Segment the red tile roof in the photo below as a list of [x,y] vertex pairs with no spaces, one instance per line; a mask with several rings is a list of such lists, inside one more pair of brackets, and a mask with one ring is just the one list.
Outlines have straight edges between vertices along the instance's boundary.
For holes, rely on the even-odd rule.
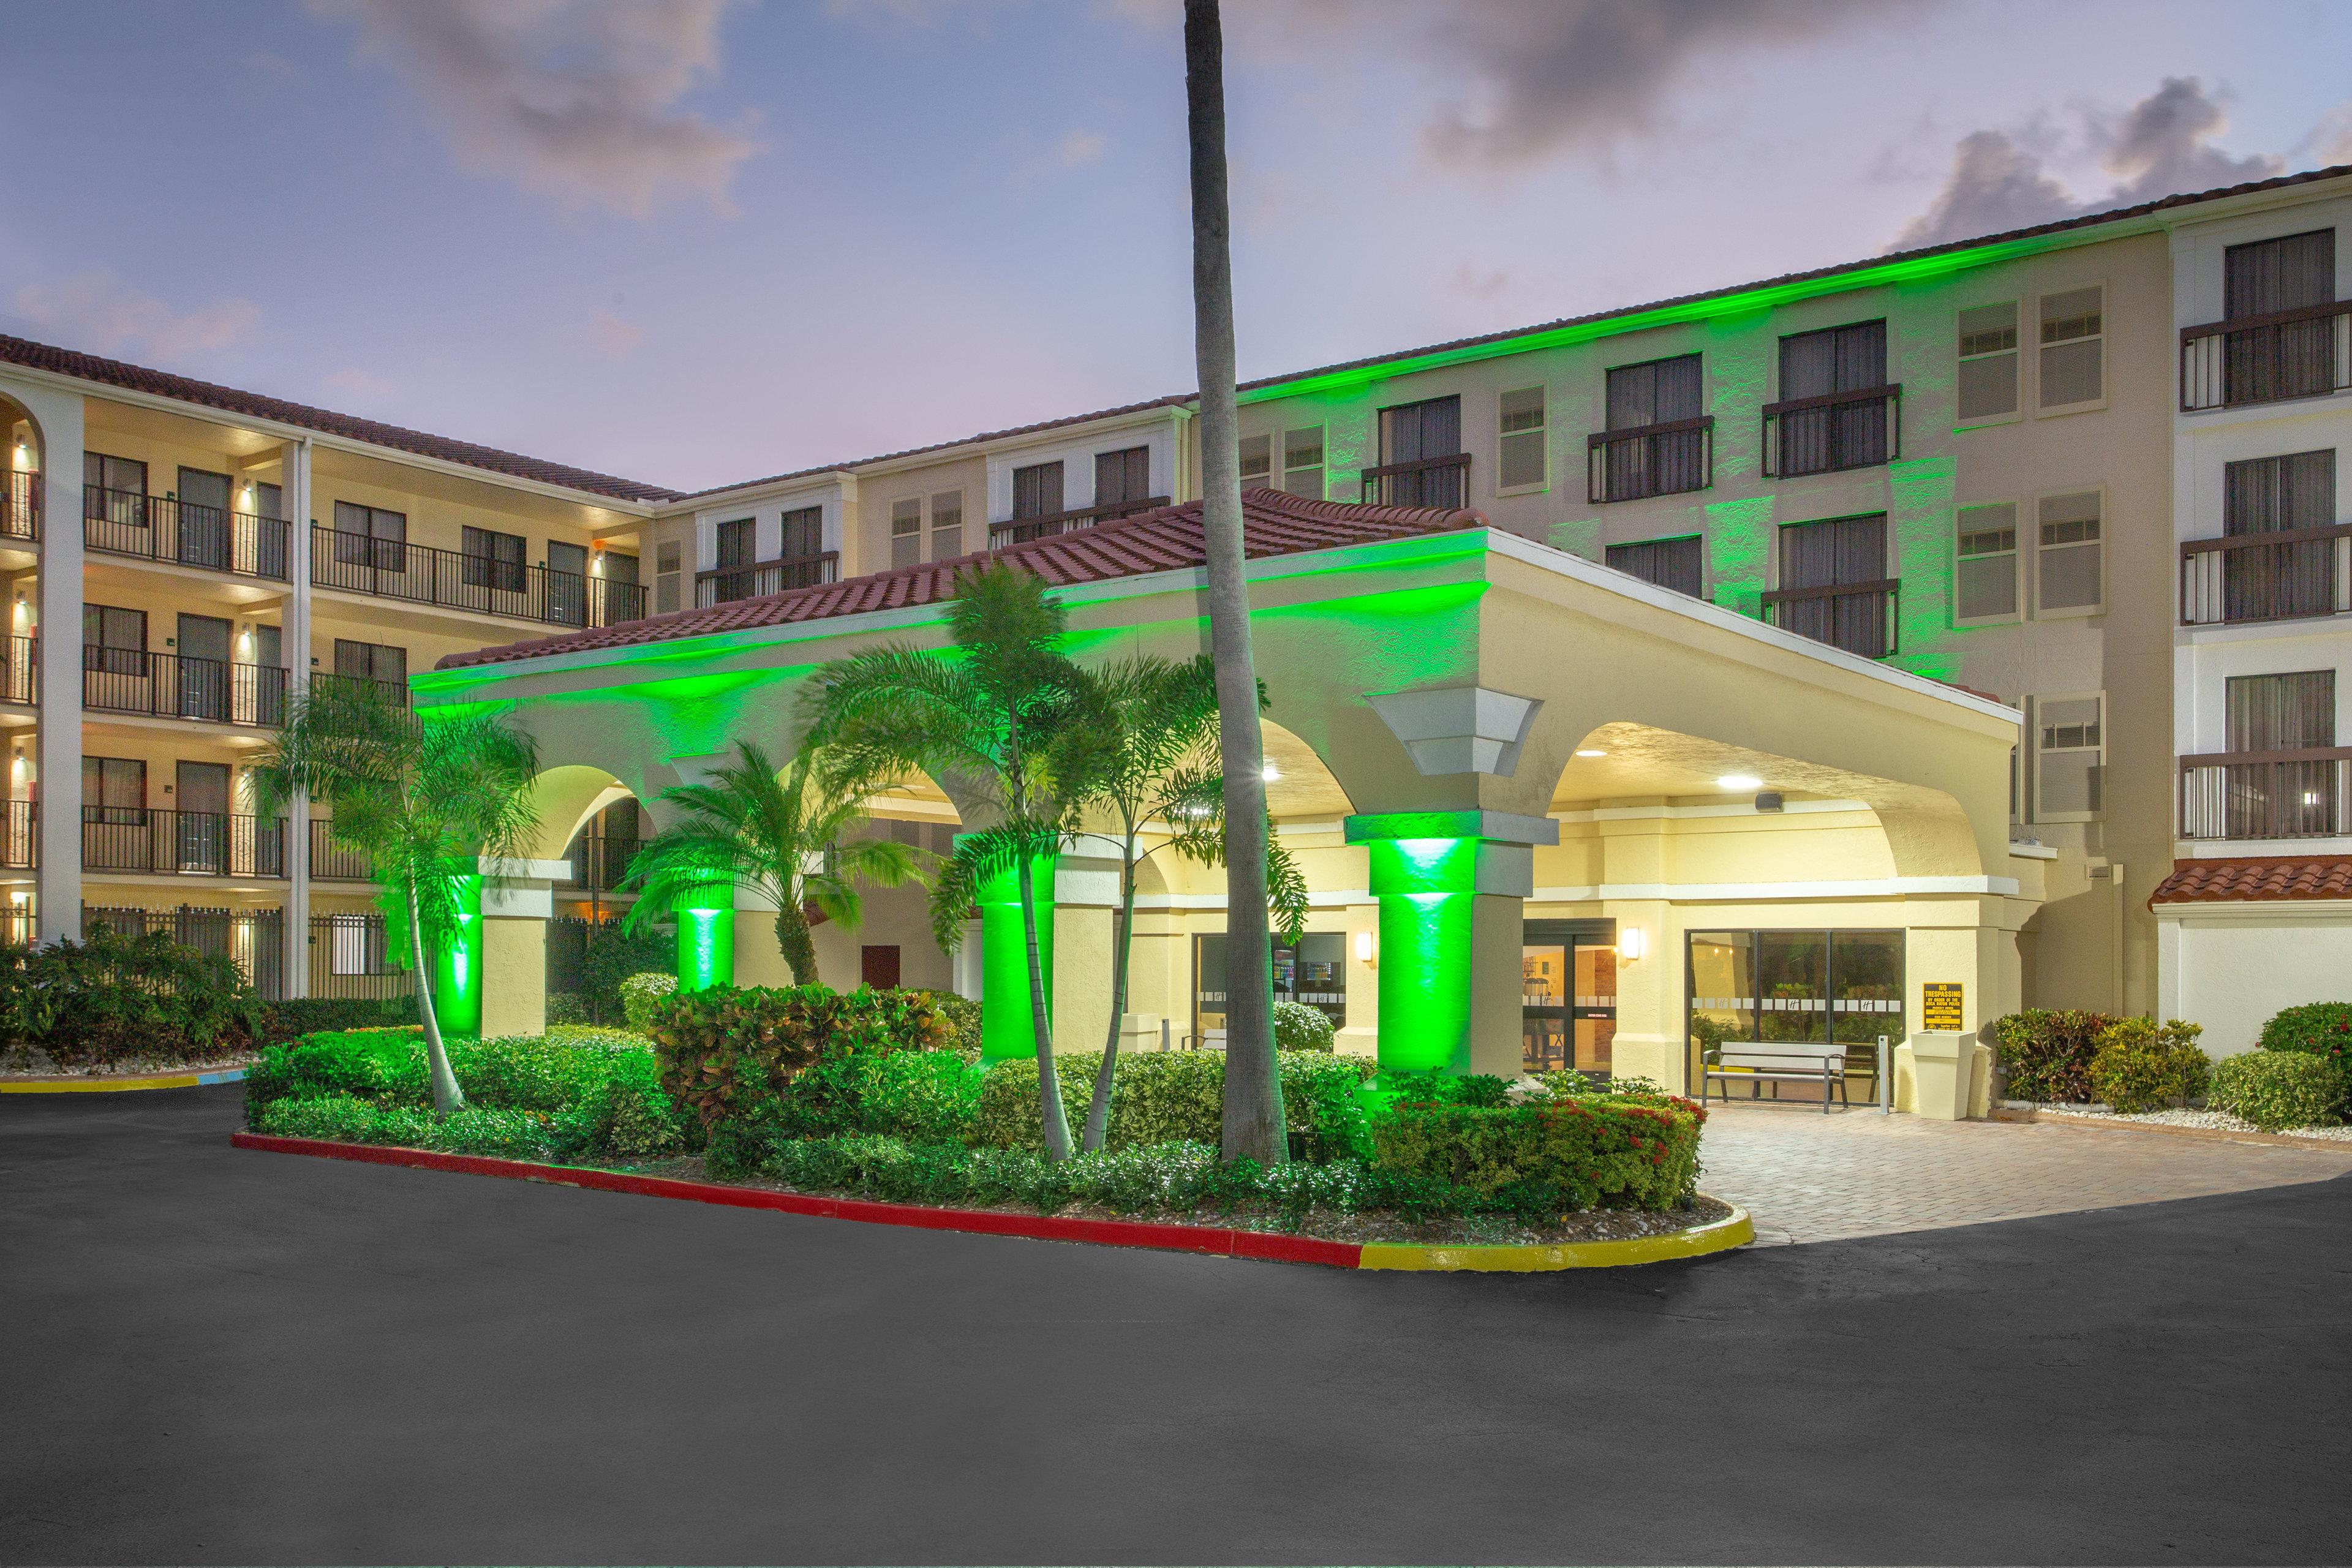
[[2352,856],[2318,856],[2182,860],[2149,897],[2150,907],[2162,904],[2352,899]]
[[0,335],[0,361],[288,425],[497,473],[625,500],[643,502],[676,499],[675,490],[259,395],[6,335]]
[[[1197,500],[998,550],[614,626],[443,657],[434,668],[444,669],[645,644],[761,626],[797,623],[949,600],[957,574],[991,557],[1034,573],[1055,584],[1086,583],[1202,565],[1205,558],[1200,504]],[[1446,532],[1485,526],[1486,517],[1475,510],[1383,506],[1308,500],[1258,488],[1244,492],[1244,552],[1254,559],[1390,539]]]

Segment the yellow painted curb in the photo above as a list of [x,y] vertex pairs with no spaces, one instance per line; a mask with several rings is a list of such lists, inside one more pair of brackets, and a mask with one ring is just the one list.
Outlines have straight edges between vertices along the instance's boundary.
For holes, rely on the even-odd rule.
[[1756,1237],[1752,1219],[1746,1210],[1735,1207],[1731,1215],[1707,1225],[1663,1236],[1558,1245],[1516,1245],[1440,1247],[1365,1243],[1358,1268],[1423,1271],[1540,1271],[1638,1265],[1706,1255],[1747,1245]]
[[134,1077],[0,1080],[0,1094],[120,1092],[190,1088],[243,1080],[248,1069],[234,1068]]

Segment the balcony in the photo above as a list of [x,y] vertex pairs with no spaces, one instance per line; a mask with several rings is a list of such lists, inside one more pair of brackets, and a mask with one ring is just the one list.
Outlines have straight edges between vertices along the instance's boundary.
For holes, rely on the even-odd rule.
[[38,647],[35,638],[14,636],[0,642],[0,702],[31,706],[38,702]]
[[27,542],[37,540],[42,489],[39,474],[13,469],[8,472],[8,482],[5,500],[0,500],[0,539]]
[[1837,392],[1767,405],[1762,409],[1763,478],[1780,479],[1883,465],[1900,457],[1900,409],[1903,388],[1898,383],[1875,387]]
[[573,840],[568,851],[571,873],[558,887],[564,889],[606,893],[615,890],[626,876],[629,864],[642,844],[640,838],[585,833]]
[[284,822],[262,821],[249,816],[95,805],[82,807],[82,864],[84,871],[263,878],[284,877]]
[[838,580],[839,553],[829,552],[815,555],[784,558],[698,573],[695,586],[695,608],[769,595],[794,589],[833,583]]
[[309,687],[314,694],[323,697],[339,695],[354,698],[371,695],[388,705],[402,708],[410,707],[411,698],[408,687],[404,683],[376,680],[369,678],[314,673],[310,677]]
[[308,875],[311,880],[337,880],[373,881],[372,861],[364,852],[338,842],[332,837],[331,818],[313,818],[310,824]]
[[1360,472],[1361,498],[1365,503],[1454,510],[1466,504],[1471,460],[1469,453],[1456,453],[1367,468]]
[[2180,618],[2184,626],[2214,626],[2326,616],[2352,611],[2347,590],[2352,586],[2352,570],[2347,570],[2347,552],[2352,552],[2352,523],[2182,542],[2180,545]]
[[283,521],[136,492],[84,486],[85,548],[91,552],[168,563],[278,582],[289,581],[289,525]]
[[2190,412],[2324,395],[2352,387],[2352,300],[2342,300],[2182,329],[2180,335],[2180,409]]
[[505,616],[547,625],[577,628],[615,625],[644,618],[647,593],[641,585],[349,532],[312,523],[310,580],[318,587],[436,607]]
[[1170,505],[1171,497],[1157,496],[1134,500],[1109,502],[1049,514],[1017,517],[990,523],[989,547],[992,550],[1041,538],[1063,534]]
[[281,668],[84,645],[83,707],[88,710],[274,728],[284,723],[288,672]]
[[14,870],[30,870],[37,866],[37,805],[30,800],[8,800],[4,818],[0,818],[0,868]]
[[1761,595],[1765,618],[1769,624],[1866,658],[1883,658],[1897,653],[1899,580],[1885,579],[1871,582],[1771,590]]
[[1694,418],[1594,433],[1588,437],[1588,501],[1596,504],[1700,490],[1712,486],[1712,415]]
[[2330,747],[2271,752],[2189,755],[2179,758],[2180,838],[2194,840],[2270,840],[2336,837],[2352,829],[2352,748]]

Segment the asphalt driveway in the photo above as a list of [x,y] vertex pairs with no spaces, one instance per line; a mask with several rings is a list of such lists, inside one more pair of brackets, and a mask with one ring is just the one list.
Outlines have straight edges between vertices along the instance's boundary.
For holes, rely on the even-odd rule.
[[2352,1180],[1723,1257],[1652,1268],[1517,1278],[1386,1276],[908,1231],[228,1149],[237,1090],[0,1100],[0,1561],[23,1562],[2342,1562],[2351,1558]]

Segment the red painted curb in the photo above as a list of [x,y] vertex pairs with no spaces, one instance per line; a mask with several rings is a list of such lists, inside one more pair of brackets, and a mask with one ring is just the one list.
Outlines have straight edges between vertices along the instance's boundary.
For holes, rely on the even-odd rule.
[[829,1198],[715,1184],[395,1147],[260,1134],[239,1131],[230,1136],[236,1148],[489,1176],[800,1215],[919,1228],[1357,1268],[1362,1245],[1221,1227],[956,1210],[847,1198]]

